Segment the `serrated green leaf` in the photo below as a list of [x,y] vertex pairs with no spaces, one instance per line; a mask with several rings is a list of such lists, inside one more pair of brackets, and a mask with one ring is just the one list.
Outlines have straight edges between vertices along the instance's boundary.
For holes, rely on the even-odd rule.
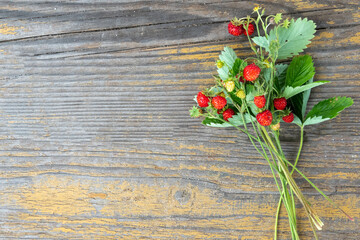
[[257,107],[254,103],[254,100],[253,102],[256,92],[254,85],[247,84],[246,87],[246,100],[247,104],[250,109],[252,114],[255,116],[257,113],[258,108]]
[[239,97],[235,96],[237,95],[233,93],[229,93],[231,99],[233,103],[234,103],[234,102],[240,106],[242,105],[242,101]]
[[287,99],[288,99],[300,93],[310,89],[321,85],[330,82],[328,81],[319,81],[315,82],[307,84],[300,86],[294,88],[290,86],[286,86],[284,92],[283,90],[282,96],[283,96]]
[[[238,113],[228,120],[230,121],[228,122],[223,122],[222,120],[214,118],[208,118],[210,117],[205,118],[202,122],[202,124],[213,127],[233,127],[233,125],[238,126],[244,125],[243,124],[242,117],[240,113]],[[249,123],[256,120],[255,118],[248,114],[244,114],[244,116],[246,123]]]
[[227,46],[226,46],[219,56],[220,60],[226,64],[217,70],[219,75],[222,80],[225,80],[229,78],[230,70],[232,70],[235,62],[237,58],[236,54],[233,49]]
[[240,67],[243,62],[243,60],[242,60],[238,58],[237,58],[234,63],[232,70],[233,76],[235,76],[239,73]]
[[221,67],[223,68],[218,68],[217,73],[218,71],[219,77],[223,80],[227,80],[229,77],[229,68],[226,66]]
[[204,125],[215,127],[231,127],[231,124],[227,123],[225,123],[221,120],[214,118],[206,117],[202,122],[203,126]]
[[[278,59],[285,59],[297,55],[305,49],[310,42],[310,41],[314,36],[315,31],[316,33],[316,26],[314,22],[310,20],[298,18],[297,20],[291,19],[290,24],[288,28],[282,27],[277,27],[277,35],[276,32],[276,27],[270,31],[268,42],[270,42],[274,40],[278,40],[280,45],[278,53]],[[265,49],[269,52],[269,48]]]
[[259,37],[253,37],[252,40],[254,43],[261,47],[265,48],[268,53],[269,51],[269,41],[266,37],[262,36],[257,36]]
[[300,56],[294,57],[289,66],[286,73],[286,86],[290,86],[295,87],[303,85],[306,82],[313,77],[315,73],[315,69],[313,65],[312,57],[309,55],[304,55]]
[[[296,114],[300,118],[302,122],[304,121],[306,109],[308,101],[310,94],[311,89],[309,89],[290,98],[290,103],[291,103],[294,114]],[[305,84],[309,84],[313,83],[313,78],[312,78]]]
[[278,92],[282,92],[285,87],[286,71],[288,67],[288,65],[286,64],[276,64],[275,66],[276,70],[275,77],[276,79],[274,83],[275,83],[275,86]]
[[329,120],[337,116],[340,112],[346,108],[351,106],[353,104],[353,100],[351,98],[345,97],[335,97],[322,101],[315,105],[312,109],[307,115],[304,123],[303,124],[304,126],[307,125],[319,123],[324,121]]
[[222,52],[221,53],[219,57],[221,61],[225,62],[226,65],[231,69],[232,69],[235,62],[237,58],[236,54],[233,49],[227,46],[226,46]]

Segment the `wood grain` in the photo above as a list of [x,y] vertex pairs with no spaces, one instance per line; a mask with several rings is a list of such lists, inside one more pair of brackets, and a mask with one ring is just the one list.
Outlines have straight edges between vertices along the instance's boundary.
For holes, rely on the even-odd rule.
[[[232,38],[226,31],[227,21],[234,16],[244,16],[251,12],[254,5],[249,1],[110,1],[53,1],[35,0],[31,1],[0,1],[0,62],[2,66],[0,78],[0,239],[272,239],[275,210],[279,196],[268,165],[252,148],[245,136],[239,136],[231,129],[215,129],[202,126],[198,119],[190,119],[188,112],[197,91],[213,83],[211,76],[215,71],[216,58],[225,45],[231,46],[243,57],[251,55],[245,38]],[[355,104],[335,120],[311,127],[306,130],[304,148],[299,167],[314,182],[355,218],[354,222],[348,221],[339,211],[334,209],[299,176],[295,175],[296,180],[325,223],[324,231],[319,231],[319,239],[360,239],[360,161],[359,106],[360,6],[358,1],[335,0],[331,1],[280,0],[274,1],[264,0],[259,3],[270,13],[282,12],[285,17],[306,17],[315,21],[318,29],[314,40],[307,52],[313,56],[317,72],[315,80],[331,80],[331,84],[314,89],[309,105],[331,96],[345,95],[354,98]],[[287,156],[293,159],[297,150],[299,132],[295,127],[283,126],[281,135]],[[300,203],[298,207],[299,227],[303,239],[312,239],[312,233]],[[280,239],[290,239],[286,213],[282,210],[280,222]]]

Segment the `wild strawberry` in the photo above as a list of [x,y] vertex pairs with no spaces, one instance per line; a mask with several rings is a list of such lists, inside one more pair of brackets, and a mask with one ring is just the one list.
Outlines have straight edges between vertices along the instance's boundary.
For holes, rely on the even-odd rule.
[[233,118],[232,117],[235,113],[233,109],[230,108],[228,109],[223,112],[223,119],[226,121],[228,121],[229,118]]
[[262,96],[255,96],[254,99],[254,103],[258,108],[262,108],[265,107],[266,101],[266,99],[264,95],[260,95]]
[[247,31],[244,29],[244,35],[246,35],[247,37],[247,35],[251,36],[253,33],[255,29],[254,25],[251,23],[249,23]]
[[274,103],[274,107],[278,110],[284,110],[286,108],[287,102],[286,98],[282,97],[280,98],[275,98],[273,102]]
[[284,122],[290,123],[294,120],[294,116],[292,112],[287,115],[283,117],[282,118]]
[[242,27],[234,25],[231,21],[228,25],[228,31],[231,35],[236,36],[238,36],[242,34],[244,30]]
[[235,85],[234,81],[228,81],[225,83],[225,87],[228,92],[231,92],[235,89]]
[[257,79],[259,75],[261,70],[258,66],[253,63],[244,68],[243,73],[243,77],[244,75],[245,80],[249,81],[253,81]]
[[201,92],[199,92],[197,96],[197,101],[199,106],[202,107],[208,107],[209,103],[209,101],[210,101],[208,97],[206,96]]
[[271,111],[267,110],[266,110],[262,112],[257,114],[256,118],[260,125],[264,126],[268,126],[272,123],[273,117]]
[[244,91],[243,90],[239,90],[236,94],[236,96],[240,98],[241,99],[245,99],[246,97],[246,95]]
[[276,124],[270,126],[272,130],[276,131],[280,129],[280,122]]
[[227,101],[224,97],[220,96],[217,96],[212,99],[212,104],[215,108],[220,110],[220,109],[224,108],[227,103]]
[[239,81],[240,82],[244,83],[244,80],[242,76],[240,76]]

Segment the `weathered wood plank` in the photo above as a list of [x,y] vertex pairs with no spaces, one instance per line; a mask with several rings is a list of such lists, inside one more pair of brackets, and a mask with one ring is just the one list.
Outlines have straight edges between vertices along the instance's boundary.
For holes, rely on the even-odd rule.
[[[245,39],[238,41],[226,33],[226,22],[234,15],[240,16],[251,12],[253,5],[243,1],[194,1],[190,2],[102,1],[53,2],[37,0],[30,3],[25,1],[1,1],[0,6],[0,61],[2,65],[0,95],[0,162],[0,238],[22,238],[107,239],[111,238],[188,239],[271,239],[278,194],[266,162],[259,157],[244,136],[238,137],[231,129],[211,129],[200,125],[199,121],[188,117],[192,97],[199,89],[212,84],[211,74],[215,72],[214,63],[219,53],[226,44],[234,47],[239,55],[245,57],[250,55]],[[329,96],[346,95],[354,98],[356,104],[334,121],[307,128],[304,148],[299,166],[315,183],[355,217],[355,222],[350,222],[338,211],[333,209],[297,174],[296,179],[325,223],[325,229],[319,233],[320,239],[359,239],[358,217],[360,216],[359,107],[359,63],[360,28],[359,3],[355,1],[267,1],[261,1],[271,14],[280,11],[286,16],[309,17],[319,25],[316,38],[307,52],[314,57],[317,71],[316,80],[332,80],[331,84],[314,89],[309,105]],[[298,142],[294,127],[283,126],[284,149],[289,157],[294,156]],[[312,234],[299,204],[299,228],[303,239],[312,239]],[[280,221],[281,239],[289,239],[287,221],[284,210]]]

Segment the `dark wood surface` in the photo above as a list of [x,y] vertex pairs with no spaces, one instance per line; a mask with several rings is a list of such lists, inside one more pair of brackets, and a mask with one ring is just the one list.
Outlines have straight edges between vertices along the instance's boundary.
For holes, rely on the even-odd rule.
[[[21,1],[0,1],[0,85],[0,239],[272,239],[275,210],[279,196],[268,165],[255,151],[244,135],[239,135],[232,129],[216,129],[202,126],[199,120],[189,118],[188,111],[193,104],[192,97],[200,90],[213,83],[211,75],[215,73],[214,63],[225,44],[235,48],[240,57],[252,55],[244,38],[237,39],[227,34],[227,22],[231,17],[248,15],[254,6],[252,1],[88,1],[47,1],[43,0]],[[308,17],[316,22],[318,31],[314,40],[307,52],[314,57],[317,74],[315,80],[331,80],[331,84],[314,89],[309,105],[332,96],[345,95],[354,98],[355,104],[335,120],[307,128],[299,168],[337,203],[354,216],[356,221],[351,222],[329,204],[299,176],[295,175],[296,180],[326,225],[318,232],[320,239],[360,239],[359,219],[360,209],[359,113],[360,3],[356,0],[307,1],[303,0],[258,1],[270,13],[282,12],[286,17]],[[281,133],[287,156],[293,160],[298,144],[298,128],[283,125]],[[312,239],[312,233],[303,210],[298,203],[299,230],[303,239]],[[290,239],[286,214],[282,210],[279,235],[281,239]]]

